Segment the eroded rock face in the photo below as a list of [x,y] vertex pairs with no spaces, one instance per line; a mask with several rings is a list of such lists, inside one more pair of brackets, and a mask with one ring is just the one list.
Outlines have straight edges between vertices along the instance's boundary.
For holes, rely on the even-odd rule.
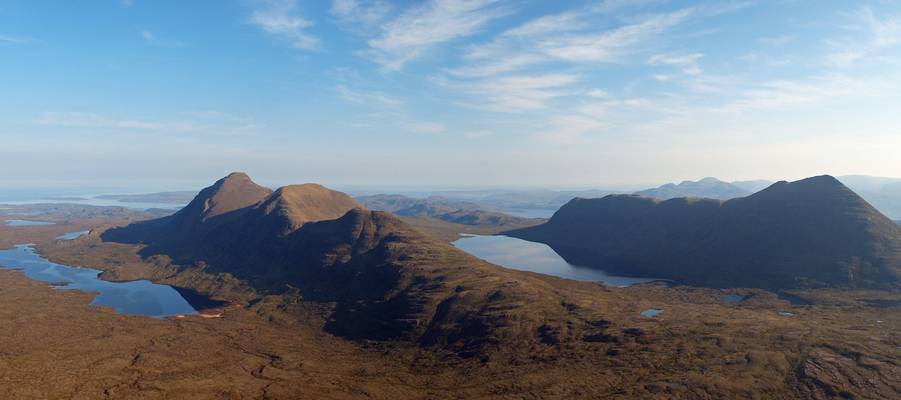
[[880,360],[855,352],[840,353],[828,348],[817,348],[810,353],[797,370],[797,376],[802,384],[801,389],[806,397],[820,399],[844,398],[848,399],[891,398],[897,395],[901,389],[901,366],[897,365],[897,360]]

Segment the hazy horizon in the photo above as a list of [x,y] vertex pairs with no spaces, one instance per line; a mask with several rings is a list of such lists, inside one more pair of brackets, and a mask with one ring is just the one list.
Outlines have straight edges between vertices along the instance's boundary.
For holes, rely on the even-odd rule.
[[239,169],[268,185],[315,181],[340,188],[357,186],[474,188],[479,187],[634,188],[713,176],[723,180],[795,180],[819,174],[901,176],[901,97],[901,1],[745,1],[711,2],[628,0],[555,2],[508,1],[254,0],[203,2],[112,0],[85,4],[12,0],[0,5],[0,127],[1,186],[128,183],[140,187],[192,189]]

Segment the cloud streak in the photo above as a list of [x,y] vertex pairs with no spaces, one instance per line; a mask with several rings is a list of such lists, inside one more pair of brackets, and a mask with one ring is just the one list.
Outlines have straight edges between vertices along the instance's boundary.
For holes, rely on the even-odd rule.
[[901,45],[901,13],[877,15],[871,8],[865,7],[853,14],[853,24],[852,29],[860,33],[859,37],[829,41],[830,53],[826,56],[832,64],[842,67],[848,67],[867,58],[878,55],[887,50]]
[[313,26],[314,22],[297,15],[297,0],[268,0],[262,8],[253,11],[250,19],[251,23],[266,32],[289,42],[294,48],[308,50],[318,48],[320,39],[304,31]]
[[367,41],[370,48],[369,55],[386,70],[393,71],[402,69],[404,65],[422,56],[436,46],[478,33],[490,22],[508,13],[506,8],[499,6],[499,0],[432,0],[425,4],[408,9],[396,18],[382,25],[380,37]]

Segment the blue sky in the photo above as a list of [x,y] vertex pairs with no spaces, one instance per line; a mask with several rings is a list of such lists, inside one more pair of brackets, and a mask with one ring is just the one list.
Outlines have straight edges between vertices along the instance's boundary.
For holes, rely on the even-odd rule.
[[383,0],[89,1],[0,0],[0,160],[0,184],[164,182],[185,186],[204,183],[233,170],[246,170],[261,181],[277,183],[316,181],[334,185],[529,186],[576,187],[656,183],[713,176],[725,179],[793,179],[822,173],[900,176],[901,168],[901,2],[822,0],[721,1],[631,0],[584,1],[472,0],[387,1]]

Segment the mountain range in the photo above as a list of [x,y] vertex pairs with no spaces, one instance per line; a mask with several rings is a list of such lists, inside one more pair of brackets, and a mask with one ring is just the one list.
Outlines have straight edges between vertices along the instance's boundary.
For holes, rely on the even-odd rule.
[[545,224],[508,232],[512,236],[548,244],[573,264],[597,267],[608,271],[675,280],[683,283],[711,286],[748,286],[772,288],[814,287],[825,286],[898,288],[901,275],[901,228],[832,176],[819,176],[791,183],[780,182],[752,195],[726,201],[692,198],[678,198],[664,201],[636,195],[613,195],[597,199],[574,199],[564,206]]
[[[171,378],[170,368],[158,354],[175,356],[192,391],[196,381],[222,383],[195,376],[199,371],[224,379],[252,377],[265,395],[277,386],[286,398],[305,397],[315,382],[335,380],[333,367],[352,371],[346,397],[401,398],[480,398],[503,397],[568,398],[828,398],[828,392],[891,398],[898,367],[891,361],[896,345],[881,332],[896,325],[888,311],[866,304],[892,304],[894,297],[869,292],[833,291],[821,295],[847,308],[824,305],[814,311],[789,308],[797,317],[778,314],[789,306],[771,293],[754,289],[725,290],[647,285],[619,288],[508,269],[487,263],[423,233],[391,213],[370,210],[346,194],[313,184],[286,186],[273,191],[256,184],[245,174],[233,173],[200,192],[189,205],[171,216],[93,232],[68,243],[56,242],[43,250],[49,257],[105,270],[104,277],[151,279],[236,304],[218,320],[188,317],[165,322],[169,334],[136,341],[140,357],[128,351],[124,359],[138,365],[122,369],[132,383],[137,370],[142,384]],[[730,201],[675,199],[667,202],[629,194],[571,201],[544,225],[519,231],[524,236],[566,244],[569,258],[614,260],[633,273],[673,272],[673,278],[710,285],[733,283],[751,287],[762,282],[870,286],[897,281],[897,229],[831,177],[820,177],[801,182],[777,184],[758,194]],[[211,360],[239,349],[264,359],[264,363],[224,370],[182,361],[172,344],[187,338],[227,338],[226,347],[204,342]],[[737,292],[748,298],[737,305],[723,303],[723,295]],[[837,267],[829,262],[850,254],[859,257]],[[665,308],[663,316],[646,317],[642,310]],[[147,341],[165,347],[165,351],[144,351]],[[861,322],[887,318],[885,327]],[[325,354],[325,361],[314,360],[310,354]],[[375,383],[374,377],[384,377],[389,383]],[[422,377],[412,386],[408,377]]]
[[[684,181],[679,184],[667,184],[651,189],[644,190],[634,193],[640,195],[658,198],[664,200],[682,197],[688,197],[709,198],[723,200],[747,196],[769,187],[775,182],[764,180],[726,182],[713,178],[705,178],[699,181]],[[901,219],[901,179],[858,175],[837,176],[838,180],[857,193],[881,212],[893,219]]]
[[[435,222],[440,221],[446,223],[445,227],[451,228],[455,225],[460,225],[457,230],[468,233],[476,233],[489,234],[501,231],[535,225],[544,221],[544,219],[518,217],[498,211],[486,210],[478,204],[466,201],[450,199],[438,196],[432,196],[425,198],[413,198],[401,195],[372,195],[356,197],[366,207],[373,210],[390,212],[401,217],[410,223],[428,232],[434,231]],[[477,231],[470,229],[475,227]]]
[[683,197],[691,197],[708,198],[724,200],[750,195],[752,191],[747,190],[735,184],[727,183],[711,177],[707,177],[698,181],[684,181],[678,184],[666,184],[656,188],[635,192],[638,195],[657,198],[666,200],[667,199]]

